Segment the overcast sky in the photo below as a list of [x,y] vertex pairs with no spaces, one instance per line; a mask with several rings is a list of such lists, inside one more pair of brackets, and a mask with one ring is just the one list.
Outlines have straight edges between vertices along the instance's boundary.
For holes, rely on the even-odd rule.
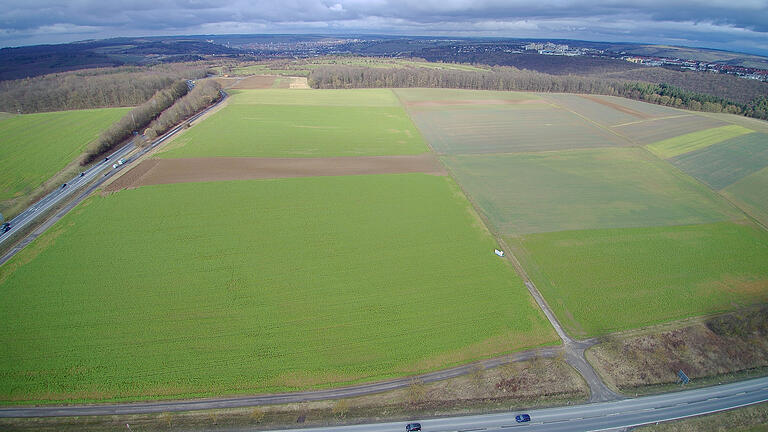
[[529,38],[562,38],[601,41],[642,42],[706,47],[768,55],[768,0],[541,0],[531,1],[509,0],[213,0],[3,0],[0,15],[0,47],[62,42],[123,36],[248,33],[317,33],[328,34],[351,33],[458,36],[487,36]]

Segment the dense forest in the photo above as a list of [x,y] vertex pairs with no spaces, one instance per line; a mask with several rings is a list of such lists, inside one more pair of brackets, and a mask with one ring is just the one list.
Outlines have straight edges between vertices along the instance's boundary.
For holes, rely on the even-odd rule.
[[553,75],[507,67],[494,67],[487,71],[477,72],[416,68],[370,68],[350,66],[325,66],[314,69],[309,76],[309,84],[315,88],[403,87],[435,87],[492,90],[505,90],[615,95],[658,104],[701,111],[741,114],[757,118],[766,119],[765,100],[759,97],[745,104],[729,101],[721,97],[689,91],[672,85],[635,82],[591,76],[563,75]]
[[643,67],[643,68],[611,73],[607,73],[601,76],[610,79],[656,83],[665,83],[688,91],[719,96],[727,100],[743,104],[747,104],[757,97],[768,96],[768,83],[755,80],[745,79],[732,75],[693,71],[682,71],[656,67]]
[[203,78],[208,70],[205,66],[196,64],[173,64],[146,68],[130,67],[91,69],[74,72],[52,74],[33,78],[8,81],[0,81],[0,112],[25,113],[123,106],[135,106],[143,103],[158,91],[168,87],[179,80]]

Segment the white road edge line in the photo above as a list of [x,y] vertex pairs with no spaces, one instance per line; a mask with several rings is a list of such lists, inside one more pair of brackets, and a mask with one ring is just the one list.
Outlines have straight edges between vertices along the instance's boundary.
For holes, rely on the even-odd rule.
[[593,432],[610,431],[619,428],[631,428],[654,423],[667,422],[687,418],[701,416],[734,409],[740,408],[765,402],[768,402],[768,398],[763,399],[729,407],[698,413],[675,417],[661,420],[638,423],[629,425],[625,425],[599,429],[591,429],[586,432]]

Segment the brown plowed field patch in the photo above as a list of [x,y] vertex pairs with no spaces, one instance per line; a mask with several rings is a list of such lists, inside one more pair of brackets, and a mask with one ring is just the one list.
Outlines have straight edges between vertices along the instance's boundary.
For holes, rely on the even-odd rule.
[[110,192],[147,185],[177,183],[299,177],[405,173],[424,173],[436,175],[446,175],[445,169],[433,154],[424,155],[317,158],[200,158],[178,159],[147,159],[107,186],[104,191]]
[[405,102],[405,105],[410,106],[443,106],[466,105],[516,105],[539,104],[547,104],[547,102],[539,99],[519,100],[493,99],[479,99],[475,100],[450,100],[428,101],[417,101]]
[[649,119],[655,117],[611,102],[594,96],[586,95],[580,95],[581,97],[602,105],[607,106],[614,109],[638,118],[645,119]]

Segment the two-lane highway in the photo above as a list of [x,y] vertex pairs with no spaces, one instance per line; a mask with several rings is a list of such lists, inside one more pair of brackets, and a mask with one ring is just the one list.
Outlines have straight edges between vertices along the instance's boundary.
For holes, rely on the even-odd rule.
[[10,230],[4,234],[0,234],[0,246],[10,238],[12,234],[22,229],[30,223],[46,212],[52,207],[73,194],[93,180],[108,168],[135,149],[134,141],[132,141],[107,157],[108,160],[102,160],[87,170],[63,184],[35,203],[10,221]]
[[[537,431],[559,432],[564,431],[598,431],[619,429],[711,413],[768,401],[768,377],[747,381],[685,391],[609,402],[526,411],[531,417],[531,422],[519,424],[515,420],[516,412],[497,414],[446,418],[425,420],[410,419],[421,423],[424,432],[434,432]],[[392,432],[404,430],[405,421],[373,424],[296,429],[285,432]]]
[[[167,132],[147,146],[134,153],[137,148],[135,144],[135,139],[85,171],[50,193],[10,221],[10,231],[0,235],[0,246],[11,238],[12,234],[22,229],[45,214],[52,208],[69,199],[87,186],[91,185],[74,202],[48,220],[45,224],[23,239],[6,254],[0,258],[0,266],[21,250],[57,220],[86,197],[106,180],[180,131],[189,123],[196,120],[224,101],[228,95],[221,91],[222,96],[218,102],[184,121],[179,125]],[[123,158],[125,162],[112,168]]]

